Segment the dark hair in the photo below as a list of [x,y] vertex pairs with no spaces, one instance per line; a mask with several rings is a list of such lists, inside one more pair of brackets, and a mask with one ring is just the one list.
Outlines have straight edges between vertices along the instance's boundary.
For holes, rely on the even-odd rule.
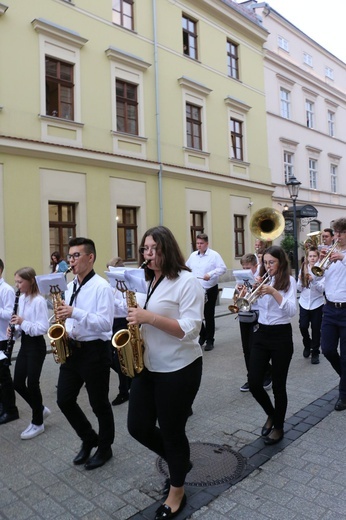
[[197,235],[196,238],[197,239],[203,240],[207,242],[208,242],[208,235],[204,233],[201,233]]
[[33,297],[39,294],[39,289],[35,278],[36,274],[35,270],[31,267],[24,267],[15,271],[14,275],[18,275],[19,276],[23,279],[30,282],[31,284],[29,294],[32,298]]
[[275,282],[273,287],[277,290],[281,290],[287,292],[290,286],[290,266],[288,258],[284,249],[278,246],[271,246],[265,250],[263,255],[262,262],[260,270],[260,276],[263,276],[265,274],[264,259],[264,255],[269,254],[279,260],[279,264],[277,273],[275,276]]
[[74,237],[76,238],[72,238],[69,242],[69,247],[80,246],[84,246],[84,249],[87,254],[93,254],[94,256],[94,262],[96,259],[96,252],[95,243],[90,239],[82,237]]
[[334,219],[332,226],[333,224],[333,228],[334,232],[341,232],[346,230],[346,218],[340,218],[335,220]]
[[257,266],[257,260],[255,255],[251,253],[250,253],[242,256],[240,260],[241,265],[243,265],[245,263],[249,263],[255,266],[256,264]]
[[[175,279],[182,270],[191,271],[185,264],[184,258],[180,248],[172,232],[166,226],[156,226],[147,230],[142,238],[140,245],[141,249],[144,245],[146,237],[151,236],[157,245],[157,252],[161,258],[161,270],[163,275],[170,279]],[[155,272],[148,268],[145,268],[145,275],[147,280],[152,280]],[[140,250],[140,265],[144,261],[144,257]]]
[[334,232],[332,228],[326,228],[322,231],[325,232],[329,232],[332,237],[334,236]]
[[58,264],[61,259],[61,256],[59,252],[58,251],[54,251],[51,255],[51,260],[53,256],[55,256],[57,260]]
[[2,259],[0,259],[0,270],[3,271],[4,269],[4,261],[3,263]]
[[120,257],[113,257],[106,265],[108,267],[110,266],[115,267],[124,267],[123,259]]

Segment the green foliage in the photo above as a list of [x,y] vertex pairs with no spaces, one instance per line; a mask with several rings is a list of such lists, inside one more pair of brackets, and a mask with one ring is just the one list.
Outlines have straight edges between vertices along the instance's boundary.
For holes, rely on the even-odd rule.
[[281,240],[280,245],[285,251],[287,255],[288,254],[294,250],[294,239],[292,235],[287,235]]

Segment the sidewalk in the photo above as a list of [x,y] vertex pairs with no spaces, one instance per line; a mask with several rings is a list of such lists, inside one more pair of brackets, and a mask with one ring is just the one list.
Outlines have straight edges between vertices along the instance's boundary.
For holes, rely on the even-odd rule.
[[[265,415],[249,393],[241,393],[238,388],[245,382],[246,374],[240,340],[238,321],[227,310],[228,301],[222,300],[217,310],[215,350],[204,353],[204,371],[201,387],[193,407],[194,414],[189,418],[187,431],[191,444],[206,443],[235,451],[244,460],[244,467],[234,486],[227,483],[209,487],[187,486],[188,506],[176,519],[190,518],[208,520],[235,519],[239,520],[290,519],[337,520],[346,519],[346,412],[333,412],[338,378],[322,355],[320,365],[313,365],[303,357],[297,316],[293,322],[295,351],[288,378],[288,407],[285,440],[279,445],[264,448],[259,436]],[[49,354],[45,362],[41,379],[44,404],[52,410],[52,414],[46,421],[45,433],[31,440],[21,441],[20,434],[32,419],[27,406],[18,396],[20,419],[0,427],[0,519],[20,520],[49,519],[119,520],[152,518],[161,500],[164,475],[157,470],[157,457],[141,446],[128,435],[126,427],[127,403],[113,408],[116,427],[116,438],[113,447],[114,458],[103,467],[90,472],[72,465],[72,460],[80,447],[80,442],[56,405],[56,385],[59,368]],[[79,402],[94,425],[95,421],[83,388]],[[110,399],[117,395],[117,376],[112,372]],[[204,461],[195,460],[193,471],[197,471]]]

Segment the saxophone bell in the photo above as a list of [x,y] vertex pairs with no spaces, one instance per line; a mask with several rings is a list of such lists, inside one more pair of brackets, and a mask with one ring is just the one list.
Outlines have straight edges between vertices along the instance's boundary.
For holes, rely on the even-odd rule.
[[[57,318],[57,309],[61,306],[62,302],[61,291],[58,285],[54,285],[56,286],[51,286],[50,292],[52,296],[52,300],[54,313],[55,323],[50,326],[47,333],[51,346],[54,359],[56,363],[64,364],[66,360],[71,354],[68,344],[68,338],[64,324],[64,321]],[[70,265],[69,267],[64,273],[65,275],[73,269]]]

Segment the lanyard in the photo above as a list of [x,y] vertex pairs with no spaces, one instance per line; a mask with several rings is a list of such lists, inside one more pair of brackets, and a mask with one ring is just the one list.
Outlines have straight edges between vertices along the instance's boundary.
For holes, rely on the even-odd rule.
[[151,282],[148,288],[147,297],[143,308],[146,309],[148,303],[153,293],[157,287],[161,282],[164,278],[164,277],[162,274],[154,286],[152,287],[153,282],[154,278]]
[[81,289],[83,285],[87,283],[95,274],[95,271],[92,269],[88,274],[82,281],[82,282],[78,288],[77,290],[77,278],[73,283],[73,292],[70,299],[69,305],[72,306],[74,301],[77,297],[77,296]]

